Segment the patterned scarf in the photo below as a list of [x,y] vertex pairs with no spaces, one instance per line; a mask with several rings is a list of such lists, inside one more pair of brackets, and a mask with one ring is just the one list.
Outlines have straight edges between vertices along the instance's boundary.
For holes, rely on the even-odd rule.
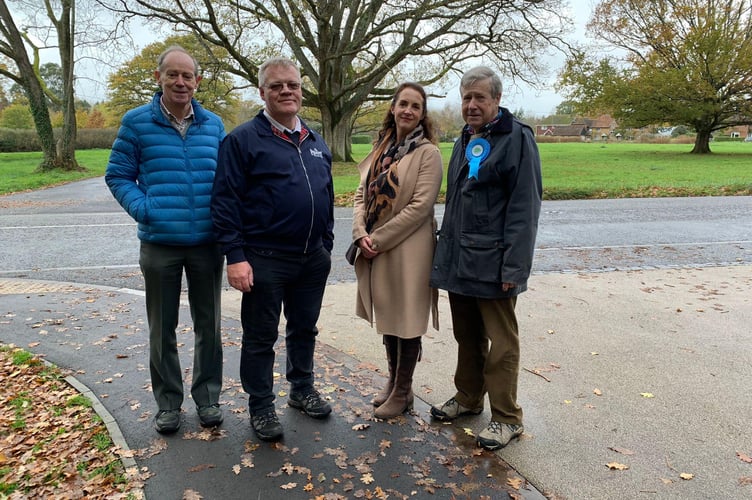
[[415,149],[423,137],[423,125],[419,125],[398,144],[394,138],[394,130],[389,130],[376,147],[374,158],[367,174],[366,181],[367,192],[365,193],[366,207],[366,229],[369,234],[380,218],[387,218],[391,216],[393,203],[399,192],[399,181],[397,167],[400,160]]

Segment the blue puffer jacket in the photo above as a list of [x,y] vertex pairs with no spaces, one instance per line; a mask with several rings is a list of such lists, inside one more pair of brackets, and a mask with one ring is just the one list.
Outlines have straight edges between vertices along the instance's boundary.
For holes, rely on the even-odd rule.
[[105,177],[107,185],[118,202],[138,224],[138,238],[144,242],[180,246],[188,246],[215,242],[210,211],[210,202],[219,146],[225,135],[223,123],[217,115],[201,107],[197,101],[193,100],[194,119],[184,139],[164,116],[160,107],[161,92],[158,92],[150,103],[131,110],[125,114],[112,149]]

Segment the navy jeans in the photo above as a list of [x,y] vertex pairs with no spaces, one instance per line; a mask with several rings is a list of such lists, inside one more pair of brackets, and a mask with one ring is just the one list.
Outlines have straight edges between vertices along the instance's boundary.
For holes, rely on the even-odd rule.
[[243,294],[241,309],[241,319],[243,331],[240,372],[243,388],[249,395],[249,409],[252,415],[266,410],[274,406],[273,371],[275,357],[274,346],[277,340],[280,315],[283,305],[286,322],[286,377],[291,386],[291,392],[307,392],[313,389],[313,360],[315,341],[318,331],[316,326],[319,316],[327,279],[331,268],[331,257],[328,251],[322,248],[305,255],[294,255],[259,249],[246,251],[246,257],[252,267],[254,283],[251,291]]

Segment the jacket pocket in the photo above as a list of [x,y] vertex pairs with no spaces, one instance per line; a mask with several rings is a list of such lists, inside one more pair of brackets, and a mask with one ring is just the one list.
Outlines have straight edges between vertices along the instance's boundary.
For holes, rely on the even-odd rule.
[[503,241],[491,235],[466,233],[460,236],[460,248],[457,274],[458,278],[490,283],[501,283],[501,272],[503,257]]

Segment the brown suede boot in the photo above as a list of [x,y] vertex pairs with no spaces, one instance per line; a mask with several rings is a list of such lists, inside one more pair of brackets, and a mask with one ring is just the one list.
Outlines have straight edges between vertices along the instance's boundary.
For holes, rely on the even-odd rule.
[[398,360],[398,352],[399,338],[391,335],[383,335],[383,342],[385,346],[386,358],[388,363],[389,377],[386,385],[372,400],[373,406],[377,407],[381,405],[387,400],[393,389]]
[[412,389],[412,382],[414,370],[421,353],[421,337],[410,339],[399,339],[398,360],[393,390],[385,402],[374,410],[374,417],[381,419],[387,419],[395,417],[407,411],[412,410],[414,401],[414,395]]

